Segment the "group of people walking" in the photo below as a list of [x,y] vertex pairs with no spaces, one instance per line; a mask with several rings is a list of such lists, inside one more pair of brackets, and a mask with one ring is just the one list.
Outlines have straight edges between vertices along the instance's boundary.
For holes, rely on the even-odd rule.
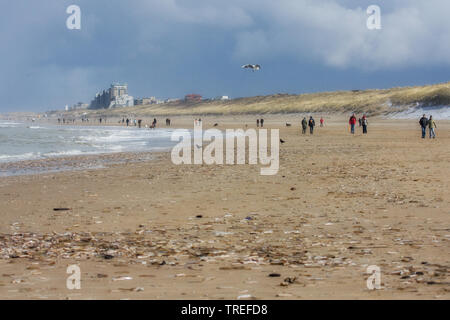
[[[363,117],[358,119],[359,127],[362,127],[363,131],[363,134],[367,134],[367,130],[368,122],[366,115],[363,115]],[[355,133],[355,129],[356,123],[357,122],[356,115],[353,113],[349,120],[350,131],[351,135]]]
[[[122,120],[119,120],[119,123],[126,124],[127,127],[132,125],[137,126],[140,128],[142,127],[143,120],[141,119],[136,119],[122,118]],[[157,122],[156,118],[154,118],[152,123],[151,126],[146,125],[145,127],[148,128],[154,129],[156,126]],[[166,119],[166,125],[170,125],[170,119],[168,123],[167,121],[169,119]]]
[[[313,117],[311,115],[308,121],[305,116],[302,121],[302,134],[306,134],[307,127],[309,127],[311,136],[314,133],[315,121]],[[323,126],[323,120],[321,117],[321,126]]]
[[260,118],[262,119],[258,119],[256,120],[257,126],[258,127],[263,127],[264,125],[264,119]]
[[435,130],[437,128],[436,124],[431,115],[430,115],[429,119],[427,118],[425,114],[424,113],[422,117],[419,121],[422,131],[422,139],[425,139],[426,135],[426,130],[428,126],[429,130],[429,136],[430,140],[432,137],[433,139],[436,137]]

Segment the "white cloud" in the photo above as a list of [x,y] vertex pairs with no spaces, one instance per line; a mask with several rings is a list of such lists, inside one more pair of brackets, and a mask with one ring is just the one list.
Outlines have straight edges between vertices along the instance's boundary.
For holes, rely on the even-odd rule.
[[[256,39],[263,39],[269,44],[262,53],[260,42],[243,41],[252,31],[245,30],[237,34],[236,52],[238,56],[248,58],[265,54],[269,56],[277,55],[316,60],[332,67],[344,68],[353,67],[364,69],[379,69],[418,66],[434,66],[442,64],[450,65],[450,20],[447,15],[450,10],[450,2],[446,0],[433,0],[427,1],[413,0],[406,2],[392,1],[398,5],[391,4],[388,9],[382,6],[382,30],[368,30],[366,26],[367,15],[365,7],[344,7],[335,0],[285,0],[275,1],[263,0],[258,2],[259,19],[265,27],[258,26]],[[243,4],[248,12],[252,10],[248,5]]]

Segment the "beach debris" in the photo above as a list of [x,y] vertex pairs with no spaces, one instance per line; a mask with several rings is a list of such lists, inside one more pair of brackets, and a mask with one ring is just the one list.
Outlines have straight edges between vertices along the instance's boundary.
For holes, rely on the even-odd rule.
[[133,280],[133,278],[128,276],[123,276],[119,277],[116,277],[111,280],[113,281],[120,281]]
[[288,297],[292,297],[292,294],[286,293],[279,293],[275,295],[277,296],[276,297],[286,298]]
[[269,277],[281,277],[281,274],[277,273],[271,273],[270,272]]
[[65,208],[61,207],[59,208],[53,208],[53,211],[69,211],[73,209],[69,208]]
[[296,282],[297,278],[298,277],[288,277],[284,279],[284,283],[293,284]]

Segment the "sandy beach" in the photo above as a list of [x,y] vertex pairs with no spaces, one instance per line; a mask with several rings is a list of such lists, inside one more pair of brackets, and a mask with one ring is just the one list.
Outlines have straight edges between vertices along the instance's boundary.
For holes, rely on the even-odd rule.
[[[417,120],[388,120],[380,118],[369,119],[369,135],[363,135],[358,127],[355,136],[349,135],[346,118],[326,116],[324,128],[317,126],[314,136],[300,134],[300,115],[265,115],[265,128],[278,128],[285,143],[280,145],[280,169],[276,176],[260,176],[260,165],[173,165],[169,152],[105,155],[117,160],[97,168],[85,169],[82,163],[96,161],[99,156],[52,159],[56,163],[63,161],[79,164],[80,170],[0,177],[0,272],[0,299],[416,299],[450,299],[450,121],[437,121],[437,140],[421,139]],[[255,116],[202,116],[205,130],[218,123],[217,129],[255,127]],[[69,290],[66,285],[68,265],[77,264],[81,270],[81,290]],[[377,265],[381,271],[381,290],[369,290],[366,285],[367,266]],[[172,117],[175,127],[192,128],[192,117]],[[13,165],[28,167],[48,165],[49,159]]]

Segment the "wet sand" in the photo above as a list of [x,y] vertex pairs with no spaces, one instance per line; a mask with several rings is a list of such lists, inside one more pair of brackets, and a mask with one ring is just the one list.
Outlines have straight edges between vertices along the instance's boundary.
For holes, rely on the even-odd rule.
[[[280,128],[280,137],[287,142],[280,146],[280,170],[276,176],[260,176],[260,165],[173,165],[169,153],[154,153],[151,161],[143,159],[141,154],[126,154],[127,160],[101,168],[0,178],[1,223],[0,228],[0,298],[6,299],[245,299],[450,299],[450,194],[450,121],[438,121],[437,140],[422,140],[416,120],[395,122],[381,119],[369,119],[369,135],[363,136],[359,127],[355,136],[349,134],[345,119],[331,122],[327,116],[325,128],[317,127],[315,136],[299,134],[300,116],[266,116],[265,128]],[[203,117],[205,130],[218,122],[218,129],[254,127],[253,116],[237,117]],[[81,290],[68,290],[66,267],[76,263],[81,269]],[[381,290],[367,290],[368,265],[378,265],[381,270]],[[176,126],[191,128],[191,118],[177,118]],[[81,157],[51,161],[82,161]],[[285,122],[291,123],[293,127],[284,127]],[[54,211],[57,207],[71,210]]]

